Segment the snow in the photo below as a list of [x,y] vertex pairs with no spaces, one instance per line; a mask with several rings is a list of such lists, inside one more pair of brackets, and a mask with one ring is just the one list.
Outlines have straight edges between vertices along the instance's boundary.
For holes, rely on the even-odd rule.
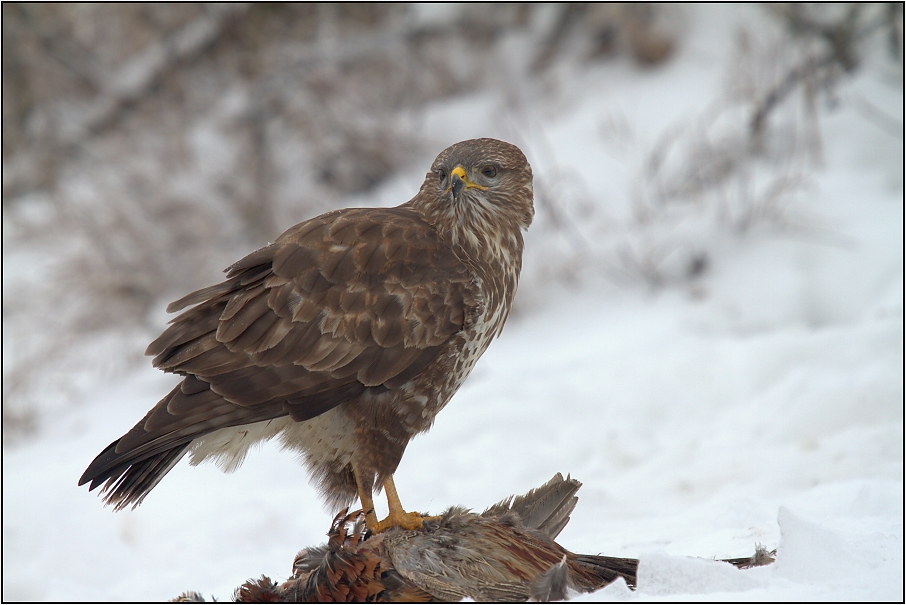
[[[500,136],[523,146],[540,183],[557,192],[572,174],[583,180],[560,199],[571,210],[592,209],[560,240],[542,228],[550,213],[539,205],[538,225],[527,236],[525,273],[515,314],[430,432],[411,442],[395,479],[406,507],[433,513],[458,503],[480,510],[501,498],[542,484],[558,471],[583,481],[578,506],[558,541],[571,551],[640,558],[638,591],[618,583],[578,600],[707,601],[870,600],[903,601],[903,140],[871,123],[846,100],[857,94],[902,120],[902,84],[893,86],[882,71],[869,66],[841,85],[841,106],[821,113],[822,157],[811,171],[810,185],[787,204],[783,225],[757,224],[743,233],[724,228],[706,209],[672,224],[642,228],[631,221],[632,188],[638,186],[646,151],[670,125],[695,117],[720,95],[723,68],[731,46],[729,18],[758,28],[759,18],[751,7],[712,8],[689,22],[682,49],[667,65],[644,73],[620,60],[552,74],[567,93],[553,98],[519,87],[517,75],[504,74],[501,89],[434,104],[419,119],[438,147],[472,136]],[[229,476],[214,466],[179,464],[137,510],[114,514],[75,482],[95,455],[134,424],[177,381],[147,366],[125,373],[120,366],[99,380],[93,397],[58,411],[31,442],[3,450],[3,600],[161,600],[191,589],[225,600],[242,581],[265,573],[280,581],[289,575],[292,557],[301,547],[322,542],[331,519],[293,456],[268,443]],[[667,286],[653,287],[602,269],[626,242],[643,252],[669,245],[679,255],[690,246],[707,252],[709,263],[703,275],[680,281],[668,267]],[[350,204],[395,204],[412,196],[431,157],[386,185],[370,199],[354,198]],[[774,565],[741,571],[712,559],[751,556],[757,542],[779,552]],[[547,279],[553,250],[565,250],[578,278],[568,285]],[[601,133],[605,124],[626,125],[623,148]],[[198,131],[194,139],[200,153],[215,143]]]

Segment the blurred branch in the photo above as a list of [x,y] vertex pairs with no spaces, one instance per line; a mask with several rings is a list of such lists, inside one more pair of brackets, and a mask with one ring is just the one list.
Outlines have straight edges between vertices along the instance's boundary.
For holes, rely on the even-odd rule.
[[61,136],[65,144],[77,144],[87,136],[102,130],[115,122],[121,110],[138,100],[167,72],[177,64],[191,59],[211,47],[221,34],[229,19],[240,15],[248,9],[249,5],[244,3],[207,4],[205,12],[169,36],[149,44],[140,52],[129,60],[115,72],[99,80],[101,91],[77,119],[61,125]]
[[585,17],[589,6],[584,3],[565,3],[556,5],[557,15],[551,28],[544,40],[540,43],[540,47],[531,66],[531,71],[541,71],[549,67],[573,27]]
[[[35,189],[53,189],[62,164],[82,150],[89,140],[118,123],[127,108],[132,107],[179,64],[189,62],[202,54],[218,40],[230,19],[245,13],[248,4],[218,4],[202,5],[200,14],[172,32],[153,39],[113,69],[106,68],[96,55],[98,49],[86,47],[70,33],[61,30],[75,25],[67,20],[65,10],[44,5],[13,5],[4,4],[4,19],[16,17],[24,29],[15,40],[4,31],[4,99],[3,184],[4,200]],[[73,93],[53,72],[47,73],[48,62],[59,65],[87,89],[90,96],[86,101]],[[37,38],[39,50],[29,48],[28,31]],[[116,50],[129,53],[128,43],[121,43]],[[114,21],[124,10],[111,8]],[[83,8],[87,11],[91,6],[72,9],[77,14]]]
[[50,21],[42,18],[37,12],[35,6],[29,3],[10,3],[13,9],[20,11],[24,21],[33,30],[40,41],[41,46],[47,54],[92,90],[96,92],[102,88],[102,75],[92,60],[88,50],[71,37],[63,35]]
[[542,72],[548,69],[557,57],[569,45],[578,42],[584,45],[586,58],[597,58],[614,54],[622,47],[627,49],[633,58],[643,65],[656,65],[671,57],[676,46],[675,36],[670,33],[664,23],[675,19],[675,14],[670,7],[660,4],[641,2],[637,3],[570,3],[551,5],[548,9],[555,12],[551,25],[541,41],[529,68],[530,72]]
[[750,121],[750,131],[754,137],[760,137],[765,122],[772,111],[780,104],[798,87],[814,81],[821,87],[828,87],[836,78],[835,68],[851,73],[859,65],[858,44],[889,24],[888,16],[883,13],[860,27],[860,22],[866,4],[849,4],[845,13],[836,21],[828,23],[819,22],[804,4],[784,4],[768,5],[771,11],[786,21],[790,29],[795,35],[823,40],[829,48],[823,54],[808,57],[805,62],[790,69],[786,74],[759,102]]

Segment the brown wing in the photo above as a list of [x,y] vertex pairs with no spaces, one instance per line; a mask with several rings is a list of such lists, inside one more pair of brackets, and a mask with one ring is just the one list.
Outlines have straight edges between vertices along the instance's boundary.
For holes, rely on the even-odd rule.
[[254,252],[227,269],[227,281],[191,294],[168,306],[170,312],[197,305],[180,315],[147,350],[155,366],[187,378],[126,435],[106,449],[87,469],[79,484],[92,480],[92,489],[103,481],[124,474],[130,465],[147,459],[140,481],[146,494],[175,462],[164,456],[179,446],[181,453],[192,439],[218,429],[289,415],[298,420],[310,419],[370,389],[385,390],[399,387],[433,363],[442,345],[474,318],[480,304],[474,274],[448,247],[441,244],[435,229],[406,207],[386,209],[350,209],[329,213],[300,224],[281,235],[275,243]]

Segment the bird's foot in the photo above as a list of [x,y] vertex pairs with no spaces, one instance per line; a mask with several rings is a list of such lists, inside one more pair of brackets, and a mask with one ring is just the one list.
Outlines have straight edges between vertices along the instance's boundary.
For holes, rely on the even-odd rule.
[[438,516],[433,516],[423,515],[417,512],[401,512],[392,511],[385,519],[378,522],[371,528],[374,533],[379,533],[395,527],[406,530],[419,530],[424,529],[424,522],[441,518]]

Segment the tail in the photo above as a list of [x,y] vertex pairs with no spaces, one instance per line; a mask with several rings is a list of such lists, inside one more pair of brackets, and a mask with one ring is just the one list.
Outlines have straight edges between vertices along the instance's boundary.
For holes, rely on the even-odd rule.
[[103,483],[104,503],[113,505],[116,511],[131,505],[134,509],[143,499],[178,462],[194,439],[220,429],[270,419],[281,415],[282,409],[272,406],[243,407],[232,404],[210,389],[210,385],[202,379],[189,375],[145,415],[145,417],[128,432],[101,452],[92,462],[79,480],[79,486],[90,482],[89,490],[94,490]]
[[570,520],[570,515],[576,506],[578,499],[575,495],[582,484],[568,476],[565,480],[560,472],[547,483],[520,496],[511,496],[497,503],[482,513],[481,517],[492,518],[501,518],[508,513],[517,513],[522,527],[540,531],[554,540]]
[[132,504],[133,509],[139,505],[144,498],[179,461],[185,453],[190,443],[182,443],[168,450],[154,454],[137,461],[133,459],[110,466],[111,462],[123,456],[115,451],[120,440],[116,440],[96,457],[83,474],[79,481],[80,486],[90,482],[89,491],[93,491],[104,482],[102,490],[105,504],[112,504],[116,512]]
[[571,557],[569,563],[571,573],[570,576],[577,588],[583,592],[590,592],[606,585],[622,577],[630,588],[635,588],[637,583],[638,559],[621,558],[596,555],[586,555],[578,554]]
[[533,579],[529,586],[530,598],[535,601],[544,602],[569,599],[569,589],[588,594],[599,589],[622,577],[630,588],[636,588],[638,560],[592,555],[578,555],[566,553],[560,562],[551,566],[547,571]]

